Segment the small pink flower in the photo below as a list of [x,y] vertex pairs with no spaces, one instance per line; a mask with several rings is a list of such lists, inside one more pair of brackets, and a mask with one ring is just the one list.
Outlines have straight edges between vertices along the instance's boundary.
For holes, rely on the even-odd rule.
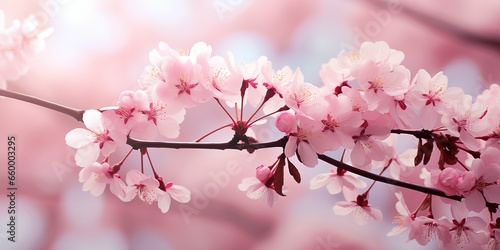
[[255,199],[266,198],[269,207],[272,207],[274,203],[277,199],[279,195],[275,191],[272,187],[265,186],[267,182],[271,176],[271,172],[268,166],[261,165],[256,168],[256,177],[250,177],[244,178],[240,184],[237,186],[240,191],[246,192],[247,197],[251,199]]
[[441,249],[445,247],[450,243],[451,237],[449,232],[450,228],[446,224],[447,219],[443,217],[437,220],[424,216],[420,216],[415,218],[414,222],[410,225],[410,229],[408,237],[409,240],[416,240],[419,244],[423,246],[428,244],[432,238],[433,239],[437,240],[438,244]]
[[387,153],[383,144],[382,140],[386,139],[390,134],[390,129],[389,127],[373,125],[369,125],[365,128],[360,128],[358,134],[353,137],[355,144],[350,154],[351,160],[354,166],[360,167],[364,167],[370,164],[372,160],[381,161],[385,159]]
[[491,203],[500,204],[500,198],[498,194],[500,193],[500,186],[497,182],[500,178],[500,166],[498,162],[498,156],[500,153],[500,149],[489,147],[482,152],[480,159],[473,159],[471,166],[470,171],[475,176],[474,180],[473,189],[464,194],[465,198],[465,203],[470,210],[477,212],[479,212],[485,208],[485,200]]
[[94,162],[91,166],[85,167],[80,171],[79,176],[79,181],[83,183],[83,191],[90,191],[91,194],[95,196],[100,196],[103,192],[108,184],[109,184],[111,192],[121,199],[125,198],[125,185],[118,174],[113,173],[113,169],[107,162],[101,163]]
[[169,210],[171,202],[171,198],[178,202],[181,203],[185,203],[189,202],[191,198],[191,194],[190,190],[185,187],[178,185],[174,185],[174,184],[170,182],[163,185],[165,189],[166,190],[159,189],[163,191],[162,192],[158,194],[158,206],[162,212],[163,213],[167,213]]
[[355,192],[344,192],[344,195],[347,201],[341,201],[336,204],[333,208],[334,213],[338,215],[346,215],[350,214],[354,216],[355,222],[359,225],[363,225],[367,223],[370,219],[374,219],[380,221],[382,220],[382,213],[380,210],[373,208],[369,206],[367,198],[363,195],[359,195]]
[[475,245],[475,244],[482,245],[486,244],[488,239],[485,231],[487,224],[482,218],[475,216],[467,217],[469,212],[463,203],[453,203],[451,206],[451,211],[453,219],[450,223],[447,219],[445,222],[451,234],[451,245],[457,248],[462,248],[466,246]]
[[461,195],[470,190],[474,187],[476,181],[472,172],[468,171],[460,171],[451,167],[449,167],[439,172],[437,178],[433,178],[434,182],[433,183],[436,187],[444,192],[448,195]]
[[310,182],[310,189],[315,190],[325,186],[330,194],[336,194],[340,193],[344,189],[348,189],[346,190],[354,191],[358,189],[358,188],[362,188],[366,187],[366,183],[362,181],[357,179],[358,178],[354,174],[348,173],[344,170],[331,168],[329,173],[320,174],[312,178]]
[[414,217],[410,212],[406,204],[405,205],[405,201],[401,192],[396,192],[395,194],[398,200],[396,204],[396,209],[398,213],[395,217],[393,221],[393,222],[397,224],[387,235],[388,236],[392,236],[400,234],[405,231],[409,229],[412,223],[413,223]]
[[483,136],[487,134],[488,126],[488,120],[484,118],[487,113],[488,109],[479,103],[472,103],[472,97],[468,95],[463,95],[458,101],[452,105],[448,112],[444,113],[441,119],[442,124],[447,128],[451,135],[460,137],[460,139],[470,150],[476,151],[480,149],[481,145],[480,141],[475,138],[477,136]]
[[45,39],[53,32],[53,28],[41,29],[40,24],[37,20],[34,15],[30,15],[23,21],[15,20],[11,27],[4,27],[5,22],[4,17],[4,13],[0,9],[0,88],[6,88],[6,81],[14,81],[19,79],[23,75],[27,73],[28,69],[27,59],[37,53],[43,50],[45,46]]
[[154,201],[158,201],[158,206],[163,213],[168,212],[171,204],[171,198],[181,203],[185,203],[189,202],[191,193],[187,188],[178,185],[174,185],[171,183],[164,184],[160,176],[159,180],[153,177],[144,175],[144,174],[136,170],[132,170],[127,173],[126,180],[127,184],[125,201],[130,201],[137,196],[143,201],[151,205]]
[[98,158],[100,153],[106,157],[116,150],[117,147],[125,145],[126,141],[126,136],[118,130],[109,130],[104,125],[102,117],[102,113],[96,110],[87,110],[83,116],[83,121],[87,129],[79,128],[74,129],[67,133],[65,139],[68,146],[77,149],[75,156],[76,165],[83,167],[91,166]]

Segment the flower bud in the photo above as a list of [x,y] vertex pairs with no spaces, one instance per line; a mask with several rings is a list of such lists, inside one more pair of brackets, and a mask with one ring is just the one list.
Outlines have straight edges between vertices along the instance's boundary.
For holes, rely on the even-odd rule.
[[293,114],[286,112],[282,112],[284,113],[279,114],[276,119],[276,126],[280,131],[285,133],[288,134],[291,132],[294,126],[295,120],[295,118]]
[[267,181],[269,177],[270,173],[270,171],[269,167],[262,165],[260,165],[260,166],[256,168],[256,178],[262,182],[263,183]]

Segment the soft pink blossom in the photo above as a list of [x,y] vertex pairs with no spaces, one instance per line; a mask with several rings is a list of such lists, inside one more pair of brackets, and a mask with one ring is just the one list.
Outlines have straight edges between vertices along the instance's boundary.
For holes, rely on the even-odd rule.
[[353,215],[355,220],[356,224],[360,225],[364,225],[371,219],[382,221],[382,212],[378,209],[372,208],[368,203],[366,196],[362,195],[358,195],[356,191],[352,192],[344,192],[344,196],[347,201],[341,201],[337,202],[333,209],[334,213],[338,215]]
[[468,210],[463,203],[453,203],[451,206],[451,212],[453,218],[451,222],[449,220],[444,221],[449,230],[451,234],[451,240],[450,245],[458,248],[462,248],[466,246],[478,246],[486,244],[488,238],[486,234],[486,229],[487,223],[481,218],[476,216],[472,216],[468,217],[469,210]]
[[362,188],[366,187],[366,183],[360,180],[358,180],[356,175],[349,173],[344,170],[331,168],[330,173],[326,173],[317,175],[311,179],[309,188],[312,190],[315,190],[325,186],[330,194],[336,194],[340,193],[343,189],[347,189],[353,191],[357,190],[358,188]]
[[163,213],[168,212],[171,204],[171,198],[181,203],[186,203],[190,201],[191,192],[187,188],[178,185],[174,185],[171,183],[164,184],[162,179],[161,181],[163,185],[154,177],[144,175],[144,174],[136,170],[131,170],[127,173],[126,180],[128,185],[126,188],[126,196],[125,201],[130,201],[137,196],[143,201],[151,205],[154,201],[158,201],[158,206]]
[[83,116],[83,121],[87,129],[79,128],[74,129],[67,133],[65,139],[68,146],[77,149],[75,156],[76,165],[83,167],[89,166],[95,162],[99,156],[101,154],[106,157],[116,150],[116,148],[125,144],[126,140],[126,136],[118,130],[109,130],[104,125],[102,117],[102,113],[96,110],[86,110]]
[[414,222],[410,225],[410,229],[408,237],[409,240],[416,240],[421,246],[427,245],[432,238],[437,241],[440,248],[444,248],[449,244],[451,240],[450,229],[447,223],[447,218],[443,217],[439,219],[435,219],[423,216],[420,216],[415,218]]
[[400,234],[405,231],[409,229],[412,223],[413,223],[414,217],[410,211],[405,203],[405,201],[401,192],[396,192],[395,194],[398,200],[398,201],[395,206],[398,213],[395,217],[393,221],[396,225],[388,234],[387,232],[387,236],[392,236]]
[[95,162],[90,166],[82,168],[79,174],[79,181],[83,183],[83,191],[90,191],[91,194],[95,196],[100,196],[104,191],[106,186],[109,185],[111,192],[121,199],[124,199],[126,195],[125,190],[126,185],[121,179],[119,174],[114,173],[113,168],[107,162],[101,163]]
[[244,178],[240,184],[237,186],[240,191],[246,192],[247,197],[251,199],[257,199],[264,198],[269,206],[271,208],[279,196],[272,187],[266,186],[266,183],[272,174],[268,166],[261,165],[256,168],[256,177],[250,177]]
[[444,114],[441,119],[442,124],[447,128],[451,135],[459,137],[462,142],[470,149],[476,151],[480,149],[481,147],[480,141],[475,138],[477,136],[481,136],[486,135],[488,128],[488,120],[484,118],[487,112],[487,108],[478,103],[472,103],[472,97],[468,95],[463,95],[457,102],[452,105],[450,110]]

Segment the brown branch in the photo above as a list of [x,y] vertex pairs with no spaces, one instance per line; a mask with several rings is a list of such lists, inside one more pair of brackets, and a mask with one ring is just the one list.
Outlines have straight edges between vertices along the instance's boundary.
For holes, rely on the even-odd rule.
[[44,100],[40,98],[3,89],[0,89],[0,96],[2,96],[22,101],[34,104],[35,105],[47,108],[64,114],[70,116],[74,118],[78,121],[83,121],[83,116],[84,110],[76,109],[48,101]]
[[288,138],[286,136],[282,138],[274,141],[261,143],[245,144],[240,143],[236,144],[231,142],[219,143],[211,143],[175,142],[153,141],[140,140],[131,138],[127,138],[127,144],[135,149],[148,148],[160,148],[183,149],[209,149],[224,150],[228,149],[235,150],[254,150],[266,148],[280,147],[283,148],[287,142]]
[[[133,149],[150,148],[194,149],[209,149],[224,150],[228,149],[239,150],[247,150],[251,151],[259,149],[276,147],[280,148],[284,148],[288,140],[287,136],[274,141],[261,143],[239,143],[234,139],[228,142],[222,143],[164,142],[139,140],[131,138],[127,138],[127,144],[131,146]],[[373,180],[425,193],[460,201],[462,196],[448,196],[439,190],[408,183],[382,176],[351,166],[322,154],[317,156],[325,162],[345,170]],[[65,114],[74,118],[78,121],[82,121],[84,110],[75,109],[48,101],[32,96],[22,94],[6,90],[0,89],[0,96],[3,96],[34,104],[43,107]],[[393,133],[400,133],[411,134],[417,136],[425,136],[430,132],[425,130],[419,131],[392,130]]]
[[417,191],[450,199],[454,200],[461,201],[462,197],[460,196],[448,196],[443,192],[439,190],[431,188],[421,186],[410,183],[405,182],[382,176],[366,171],[359,169],[344,163],[332,158],[325,155],[318,155],[319,159],[330,164],[338,167],[345,170],[373,180],[393,185]]

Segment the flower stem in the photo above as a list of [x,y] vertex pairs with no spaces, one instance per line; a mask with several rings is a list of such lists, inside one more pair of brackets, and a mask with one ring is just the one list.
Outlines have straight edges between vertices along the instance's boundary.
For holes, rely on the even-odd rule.
[[234,124],[236,124],[235,120],[233,118],[226,109],[221,103],[219,99],[218,98],[214,98],[218,104],[229,117],[233,123]]
[[207,137],[212,134],[224,128],[231,126],[233,124],[227,124],[225,125],[215,129],[212,131],[204,135],[198,139],[193,142],[199,142]]

